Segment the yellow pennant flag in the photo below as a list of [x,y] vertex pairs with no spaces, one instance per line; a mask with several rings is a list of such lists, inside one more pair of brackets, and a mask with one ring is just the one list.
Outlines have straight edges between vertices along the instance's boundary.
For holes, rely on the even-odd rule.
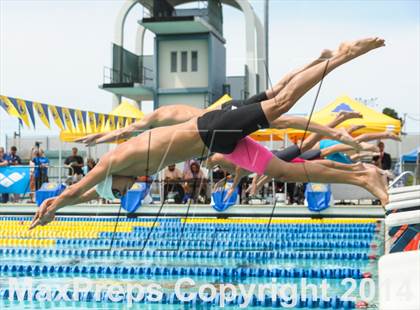
[[50,125],[48,115],[48,106],[46,105],[44,105],[38,102],[33,102],[33,106],[39,117],[46,127],[50,129]]
[[113,115],[109,115],[109,120],[108,122],[110,131],[111,130],[115,130],[115,116]]
[[63,106],[62,110],[64,118],[65,123],[68,130],[69,129],[72,133],[74,130],[73,122],[72,121],[70,112],[68,108],[64,108]]
[[126,118],[126,121],[125,126],[127,127],[133,123],[133,118]]
[[51,114],[57,126],[62,130],[66,129],[65,128],[63,121],[61,107],[58,107],[56,106],[51,105],[49,106]]
[[30,127],[30,125],[28,113],[26,106],[26,104],[24,100],[20,99],[16,99],[17,104],[19,109],[19,115],[20,117],[23,121],[27,127]]
[[95,114],[96,113],[88,111],[90,112],[88,112],[88,117],[90,129],[91,132],[96,132],[96,123]]
[[118,118],[118,128],[122,128],[124,127],[125,119],[124,117],[120,116]]
[[97,132],[101,132],[104,128],[105,122],[105,115],[103,114],[98,114],[98,120],[97,118],[96,128]]
[[83,118],[82,111],[78,110],[76,110],[76,114],[77,124],[78,130],[81,132],[86,132],[85,120]]
[[20,117],[18,110],[15,108],[13,104],[7,96],[2,96],[1,94],[0,99],[0,104],[10,116]]

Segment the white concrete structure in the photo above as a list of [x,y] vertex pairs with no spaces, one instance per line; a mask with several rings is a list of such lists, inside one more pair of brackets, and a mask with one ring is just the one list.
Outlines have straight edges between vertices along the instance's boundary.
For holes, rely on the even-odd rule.
[[[250,3],[246,0],[221,0],[222,3],[236,8],[240,10],[244,13],[246,27],[245,32],[246,36],[245,41],[247,74],[245,83],[247,86],[246,94],[254,94],[258,91],[265,89],[266,83],[265,41],[264,30],[261,22],[255,13]],[[142,5],[146,10],[153,11],[154,0],[126,0],[120,10],[115,21],[114,43],[118,46],[124,47],[124,27],[126,18],[132,8],[137,4]],[[148,90],[144,91],[133,91],[119,87],[114,89],[110,88],[106,89],[115,94],[114,101],[114,106],[118,104],[123,96],[127,93],[128,96],[140,103],[142,96],[150,97]],[[143,48],[145,28],[139,25],[136,37],[135,52],[138,56],[143,56]],[[174,7],[178,5],[188,3],[199,2],[201,1],[179,0],[166,0]],[[188,80],[197,75],[182,74],[184,76],[172,86],[183,84],[186,80],[183,83],[184,78]],[[170,82],[162,79],[158,83],[160,87]],[[196,85],[202,84],[203,80],[197,79]],[[121,62],[119,68],[123,68],[122,61]],[[210,97],[212,97],[212,91],[210,91]],[[145,99],[150,101],[150,98]],[[164,73],[163,71],[158,74]],[[159,71],[163,69],[159,68]]]

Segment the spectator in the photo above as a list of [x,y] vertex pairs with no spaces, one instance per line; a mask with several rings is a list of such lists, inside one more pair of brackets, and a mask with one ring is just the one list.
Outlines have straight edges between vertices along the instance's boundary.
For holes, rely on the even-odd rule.
[[12,146],[10,150],[10,152],[6,157],[7,160],[9,165],[21,165],[22,163],[21,159],[17,154],[17,150],[16,146]]
[[78,150],[76,147],[72,147],[72,155],[66,158],[65,162],[64,164],[71,169],[69,169],[69,174],[72,178],[72,179],[71,183],[75,183],[79,181],[83,176],[83,170],[84,162],[82,157],[78,155]]
[[[29,193],[30,198],[29,203],[34,203],[34,195],[36,190],[35,171],[35,165],[33,161],[31,160],[29,161],[30,171],[30,195]],[[37,150],[34,148],[32,148],[31,153],[31,159],[36,157],[37,155]]]
[[182,173],[178,168],[177,169],[175,164],[172,164],[167,167],[164,172],[164,180],[167,181],[173,181],[178,180],[179,182],[182,178]]
[[[23,165],[22,164],[21,158],[17,155],[17,150],[16,146],[12,146],[10,149],[10,153],[5,156],[9,166]],[[17,202],[20,198],[20,195],[18,194],[14,194],[13,197],[13,202]]]
[[96,163],[94,159],[90,158],[88,158],[87,161],[86,166],[84,166],[83,170],[85,175],[91,171],[96,165]]
[[164,175],[164,200],[167,201],[168,195],[169,193],[172,194],[175,203],[181,203],[184,197],[184,190],[180,182],[181,182],[182,178],[182,173],[178,168],[177,169],[175,164],[168,166],[166,170],[165,168]]
[[373,162],[377,167],[382,169],[385,170],[389,170],[391,169],[391,165],[392,163],[390,154],[385,152],[384,149],[385,147],[383,142],[381,140],[377,145],[380,151],[380,155],[379,156],[375,156],[372,158]]
[[35,157],[31,160],[33,163],[35,167],[34,171],[35,185],[35,190],[39,190],[41,187],[43,183],[48,182],[48,172],[49,160],[45,155],[44,151],[41,149],[39,149],[35,151]]
[[[3,147],[0,147],[0,167],[8,166],[8,162],[6,158],[5,151]],[[2,194],[1,195],[1,203],[7,203],[9,199],[9,195],[10,194],[4,193]]]
[[[193,161],[190,165],[186,173],[184,174],[183,178],[186,182],[185,183],[185,191],[188,193],[189,197],[192,197],[195,202],[197,199],[201,202],[205,202],[207,199],[207,180],[202,170],[197,162]],[[194,188],[195,192],[193,193]]]

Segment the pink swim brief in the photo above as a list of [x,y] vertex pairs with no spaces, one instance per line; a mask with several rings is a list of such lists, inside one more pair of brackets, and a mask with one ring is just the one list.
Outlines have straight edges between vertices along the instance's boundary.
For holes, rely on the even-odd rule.
[[229,154],[223,155],[226,159],[242,168],[260,175],[264,174],[269,163],[274,156],[267,148],[261,145],[249,137],[245,137],[238,142],[233,152]]

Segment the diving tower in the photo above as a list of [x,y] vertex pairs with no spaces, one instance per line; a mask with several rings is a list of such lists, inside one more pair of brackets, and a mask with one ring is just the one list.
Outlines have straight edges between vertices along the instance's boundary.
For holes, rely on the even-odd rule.
[[[153,100],[155,108],[169,104],[182,103],[204,108],[225,93],[229,93],[236,99],[244,98],[266,88],[265,39],[262,24],[247,0],[217,0],[199,1],[177,0],[127,0],[121,8],[116,20],[112,56],[112,68],[104,68],[104,81],[99,87],[114,94],[114,106],[120,103],[122,96],[135,100],[141,108],[141,102]],[[246,57],[243,76],[226,77],[226,41],[223,35],[223,4],[231,6],[242,11],[245,18],[245,43]],[[144,9],[143,17],[138,21],[134,53],[124,49],[124,28],[128,14],[135,5],[142,5]],[[154,34],[154,55],[144,55],[143,50],[144,38],[146,30]]]

